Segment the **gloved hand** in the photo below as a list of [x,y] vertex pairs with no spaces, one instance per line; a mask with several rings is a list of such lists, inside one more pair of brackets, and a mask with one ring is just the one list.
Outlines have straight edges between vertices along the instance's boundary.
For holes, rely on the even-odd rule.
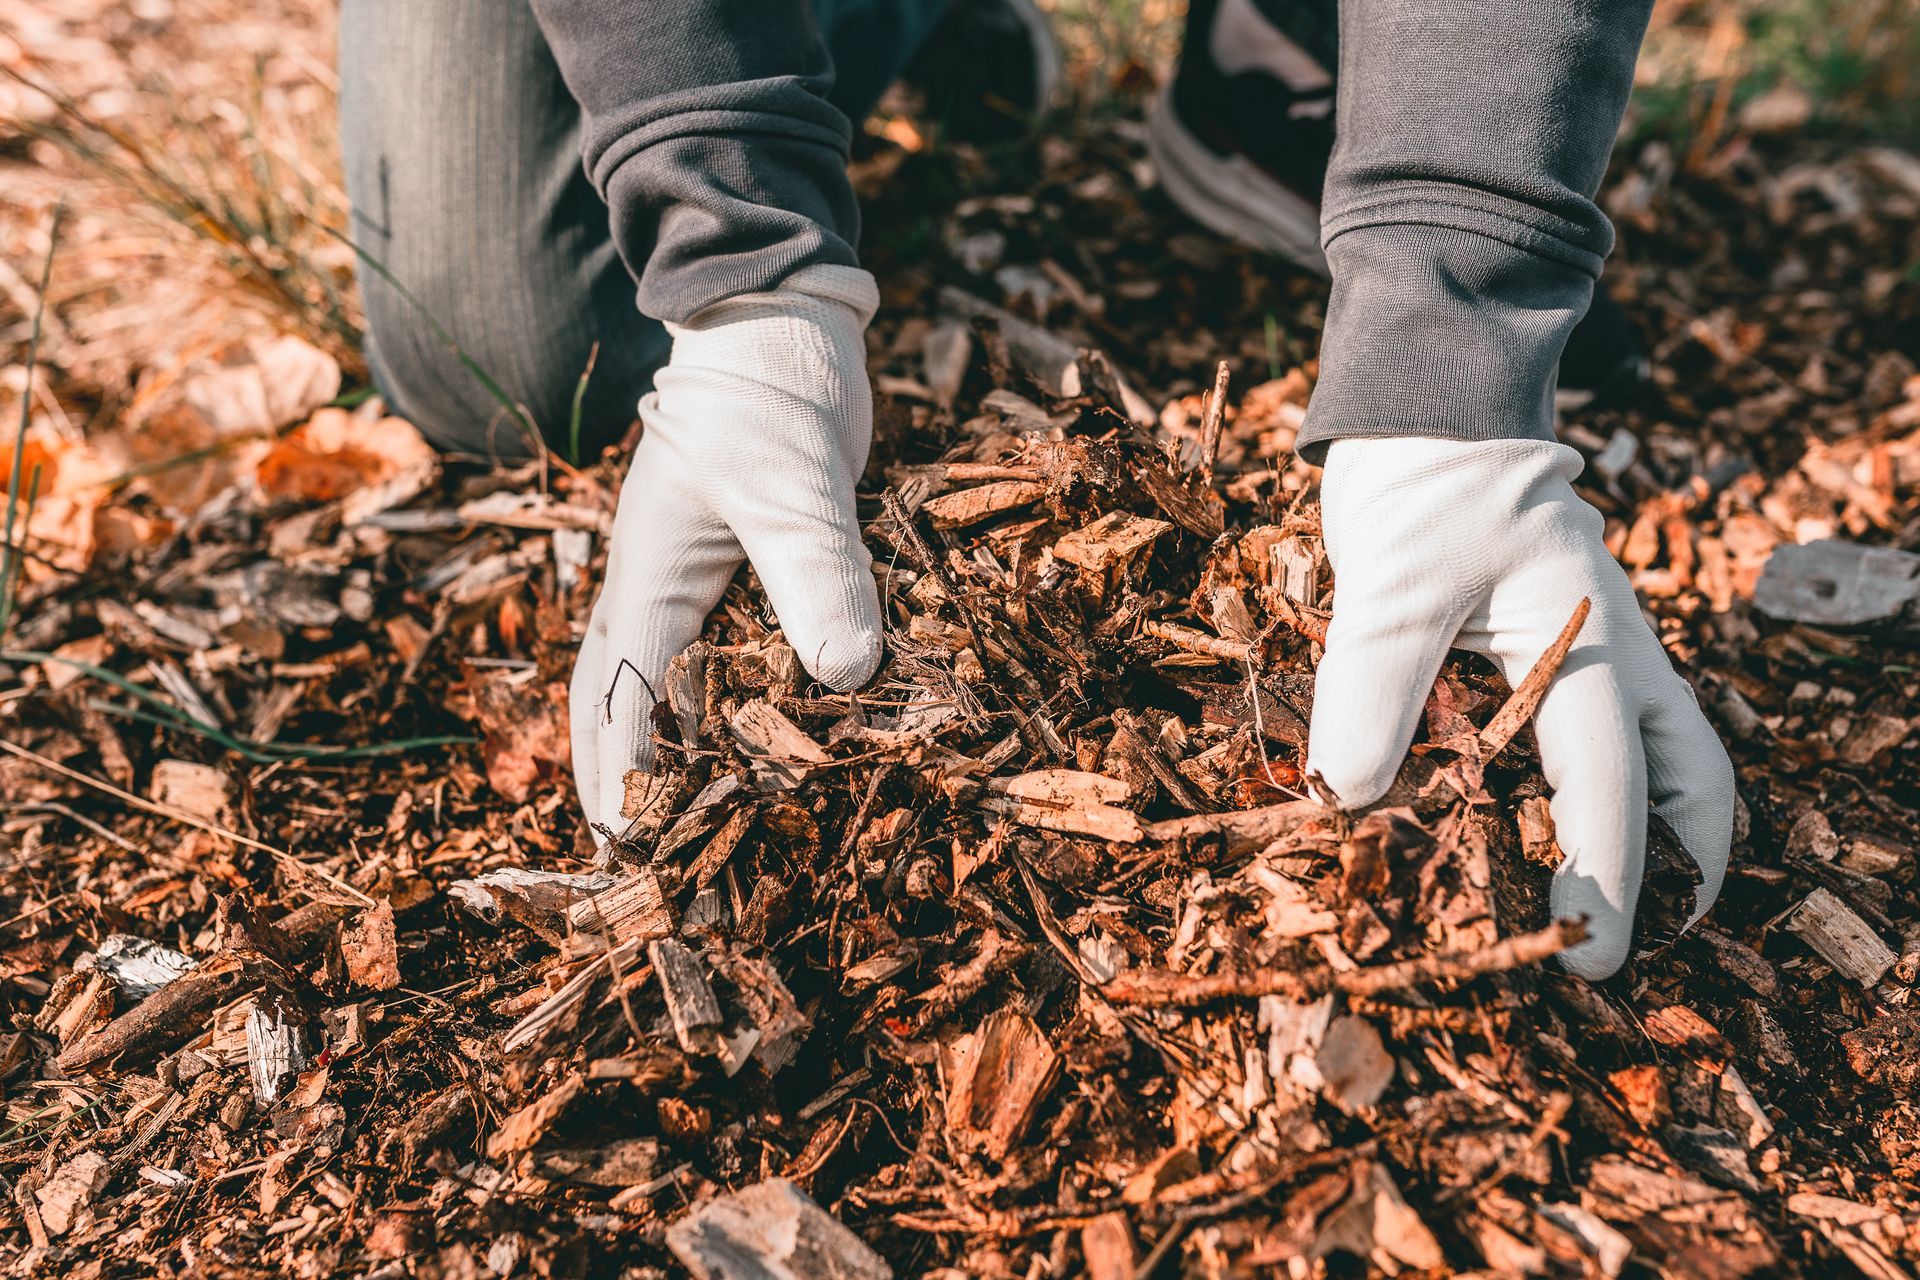
[[1535,727],[1563,861],[1552,886],[1555,917],[1588,916],[1591,938],[1561,957],[1566,968],[1589,979],[1609,976],[1626,960],[1643,872],[1649,795],[1703,872],[1693,923],[1714,903],[1728,862],[1735,800],[1733,771],[1722,745],[1643,617],[1627,577],[1602,544],[1603,518],[1569,486],[1583,463],[1573,448],[1540,440],[1459,441],[1428,438],[1344,438],[1331,443],[1321,481],[1323,533],[1337,582],[1333,616],[1317,679],[1307,764],[1349,809],[1367,806],[1385,794],[1406,754],[1423,704],[1450,644],[1491,658],[1515,685],[1559,634],[1583,596],[1592,599],[1592,612],[1536,714]]
[[871,275],[846,266],[816,265],[799,270],[772,292],[740,296],[709,307],[685,325],[670,325],[673,353],[639,408],[645,430],[620,496],[603,585],[577,658],[570,694],[572,755],[586,817],[620,835],[625,772],[652,763],[651,710],[668,662],[697,637],[743,558],[752,562],[790,645],[811,675],[839,691],[857,688],[872,676],[881,658],[881,622],[871,563],[855,515],[855,485],[866,463],[871,437],[871,392],[865,370],[864,330],[879,302]]

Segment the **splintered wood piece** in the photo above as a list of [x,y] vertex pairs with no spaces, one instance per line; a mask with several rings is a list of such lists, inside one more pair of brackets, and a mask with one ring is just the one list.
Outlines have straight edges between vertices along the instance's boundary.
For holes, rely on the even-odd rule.
[[231,797],[232,782],[225,770],[181,759],[164,759],[154,764],[150,786],[151,798],[159,804],[191,813],[210,822],[224,822]]
[[989,779],[987,787],[991,792],[1060,807],[1116,803],[1128,800],[1132,789],[1123,781],[1103,774],[1069,769],[1049,769],[1029,772],[1010,778]]
[[1064,535],[1052,544],[1053,557],[1082,569],[1097,573],[1127,561],[1174,527],[1167,521],[1138,516],[1128,511],[1116,510],[1105,514],[1088,524]]
[[97,1151],[81,1152],[58,1167],[47,1181],[33,1192],[46,1231],[55,1236],[66,1234],[84,1216],[111,1178],[112,1163]]
[[391,902],[381,901],[377,906],[360,912],[349,921],[342,930],[340,943],[346,976],[351,985],[374,990],[389,990],[399,986],[401,979],[394,915]]
[[893,1270],[880,1255],[787,1179],[773,1178],[708,1200],[667,1229],[666,1246],[697,1280],[892,1280]]
[[678,724],[683,742],[689,746],[700,746],[700,729],[706,712],[709,693],[707,676],[708,660],[713,651],[712,645],[701,639],[670,659],[664,678],[664,696]]
[[742,705],[729,721],[729,730],[742,751],[754,759],[756,781],[772,789],[781,790],[796,787],[809,776],[812,766],[828,763],[832,757],[824,749],[766,699],[754,699]]
[[725,822],[688,866],[685,873],[685,882],[694,886],[696,890],[705,888],[728,862],[755,820],[756,811],[751,805],[734,809]]
[[561,1148],[534,1152],[531,1162],[533,1174],[549,1180],[620,1189],[646,1182],[658,1174],[661,1163],[661,1145],[655,1138],[636,1137],[616,1140],[603,1146],[590,1148]]
[[1010,779],[992,779],[988,784],[989,796],[982,802],[990,811],[1008,814],[1017,821],[1048,830],[1087,835],[1124,843],[1139,842],[1144,834],[1137,815],[1130,810],[1117,807],[1111,802],[1127,799],[1131,792],[1126,783],[1103,775],[1067,769],[1033,771]]
[[114,1003],[113,984],[104,973],[94,972],[83,975],[75,973],[57,984],[34,1023],[40,1030],[52,1030],[62,1046],[71,1045],[84,1033],[105,1020]]
[[1289,535],[1273,545],[1269,552],[1272,580],[1282,597],[1296,604],[1311,607],[1315,605],[1319,592],[1319,568],[1320,556],[1317,542],[1298,535]]
[[1483,758],[1490,760],[1502,750],[1533,715],[1565,660],[1591,610],[1591,597],[1583,597],[1555,640],[1543,653],[1516,688],[1507,702],[1481,732],[1480,737]]
[[498,1160],[521,1151],[529,1150],[539,1142],[561,1117],[586,1091],[585,1079],[577,1072],[568,1075],[559,1085],[507,1117],[488,1139],[487,1152],[490,1159]]
[[1585,921],[1565,920],[1533,933],[1514,936],[1472,951],[1427,953],[1409,960],[1350,969],[1340,972],[1314,971],[1303,974],[1286,969],[1267,969],[1249,973],[1188,975],[1143,968],[1125,970],[1100,988],[1100,995],[1116,1003],[1191,1007],[1225,999],[1279,995],[1303,1003],[1335,990],[1351,996],[1373,995],[1439,981],[1462,980],[1539,963],[1587,939]]
[[[635,834],[650,834],[659,830],[673,814],[676,776],[669,772],[658,773],[631,768],[622,775],[623,790],[621,816],[631,824],[625,833],[630,839]],[[624,832],[614,829],[613,836],[620,836]]]
[[1227,393],[1230,376],[1229,361],[1222,360],[1217,363],[1214,381],[1203,412],[1198,445],[1199,471],[1204,478],[1211,479],[1216,461],[1223,427]]
[[631,941],[602,952],[585,965],[557,991],[540,1003],[502,1037],[503,1052],[514,1053],[532,1043],[550,1028],[562,1024],[587,997],[605,968],[619,974],[638,961],[642,943]]
[[1773,1135],[1775,1128],[1773,1122],[1736,1067],[1729,1065],[1720,1078],[1714,1104],[1715,1116],[1739,1137],[1748,1150],[1756,1149]]
[[1046,491],[1045,484],[1026,480],[1000,480],[941,495],[926,501],[922,508],[936,528],[945,529],[961,528],[987,520],[1011,510],[1027,506],[1044,498]]
[[690,949],[676,939],[662,938],[649,943],[648,954],[660,983],[676,1038],[683,1051],[694,1054],[710,1055],[719,1052],[722,1046],[722,1014],[703,965]]
[[255,1004],[248,1014],[245,1025],[247,1063],[256,1101],[264,1107],[278,1101],[283,1081],[306,1068],[308,1060],[302,1046],[298,1025],[284,1005],[276,1000]]
[[1826,888],[1815,888],[1786,921],[1786,927],[1802,939],[1838,972],[1865,987],[1875,986],[1899,958],[1853,908]]
[[1774,549],[1753,590],[1754,607],[1775,618],[1826,627],[1849,627],[1888,624],[1920,625],[1920,554],[1838,540],[1821,540],[1800,545],[1782,544]]
[[1716,1075],[1724,1070],[1733,1057],[1732,1047],[1719,1030],[1692,1008],[1678,1003],[1647,1011],[1641,1019],[1641,1026],[1646,1035],[1655,1042],[1687,1058],[1703,1070]]
[[1326,820],[1328,810],[1315,801],[1303,800],[1224,813],[1190,815],[1147,824],[1145,830],[1147,837],[1155,841],[1203,838],[1218,835],[1224,837],[1227,854],[1236,856],[1257,851],[1313,821]]
[[771,964],[759,959],[735,954],[724,957],[718,967],[737,993],[738,1001],[760,1034],[751,1051],[770,1076],[792,1062],[811,1028],[811,1022],[801,1010],[790,990]]
[[744,782],[736,773],[725,773],[702,788],[662,833],[652,859],[656,862],[669,858],[680,849],[714,828],[728,813],[728,804],[743,788]]
[[1258,638],[1259,629],[1247,607],[1243,593],[1238,587],[1224,586],[1215,588],[1208,594],[1212,625],[1223,638],[1249,645]]
[[1672,1116],[1670,1093],[1663,1070],[1657,1065],[1635,1065],[1610,1072],[1607,1079],[1628,1115],[1645,1130],[1655,1131],[1668,1122]]
[[579,900],[568,910],[568,922],[574,931],[588,935],[596,945],[587,950],[604,949],[635,941],[643,941],[670,936],[674,930],[673,914],[657,875],[650,869],[643,868],[610,888]]
[[1190,652],[1222,662],[1239,663],[1247,661],[1252,655],[1252,647],[1243,641],[1211,636],[1192,628],[1156,620],[1147,620],[1141,624],[1142,633],[1168,642]]
[[1081,1244],[1089,1280],[1132,1280],[1137,1266],[1135,1245],[1128,1217],[1124,1212],[1114,1211],[1099,1215],[1087,1221],[1081,1228]]
[[599,871],[583,874],[551,872],[509,867],[493,870],[473,878],[454,881],[448,888],[448,897],[477,918],[496,925],[508,914],[517,919],[549,919],[554,926],[562,923],[569,909],[592,895],[609,891],[620,881],[613,873]]
[[1530,861],[1549,867],[1557,866],[1560,861],[1550,803],[1545,796],[1531,796],[1522,801],[1516,811],[1515,818],[1523,852]]
[[966,1145],[977,1147],[994,1157],[1004,1157],[1020,1139],[1060,1073],[1060,1058],[1032,1018],[1009,1007],[990,1013],[977,1029],[942,1047],[941,1061],[946,1087],[945,1115],[949,1130]]

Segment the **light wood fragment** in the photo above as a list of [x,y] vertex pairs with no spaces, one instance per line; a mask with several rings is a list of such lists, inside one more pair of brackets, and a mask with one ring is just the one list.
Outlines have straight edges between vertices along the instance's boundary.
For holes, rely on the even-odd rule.
[[1137,1265],[1135,1243],[1126,1213],[1115,1211],[1102,1214],[1088,1221],[1081,1227],[1081,1244],[1089,1280],[1132,1280]]
[[399,986],[401,979],[394,914],[391,903],[382,901],[374,907],[359,912],[343,928],[340,941],[342,957],[348,981],[355,986],[373,990],[390,990]]
[[1272,581],[1283,597],[1300,605],[1311,607],[1317,603],[1319,592],[1319,569],[1320,557],[1317,542],[1298,535],[1290,535],[1273,545],[1270,552]]
[[922,508],[936,528],[949,529],[966,527],[1039,501],[1047,493],[1044,484],[1023,480],[1000,480],[941,495],[926,501]]
[[53,1236],[63,1235],[86,1219],[93,1203],[111,1178],[112,1163],[97,1151],[88,1150],[79,1153],[58,1167],[47,1181],[33,1193],[46,1231]]
[[1804,941],[1839,973],[1864,987],[1876,985],[1899,958],[1858,914],[1835,894],[1824,888],[1815,888],[1792,913],[1785,926]]
[[190,813],[209,822],[225,822],[231,795],[231,780],[223,769],[179,759],[164,759],[154,764],[150,787],[151,798],[159,804]]
[[703,965],[690,949],[676,939],[662,938],[649,943],[648,954],[660,983],[677,1042],[687,1053],[712,1055],[721,1049],[722,1014]]
[[891,1280],[893,1272],[885,1260],[790,1181],[774,1178],[713,1198],[673,1224],[666,1232],[667,1247],[697,1280]]
[[1828,627],[1846,627],[1895,624],[1920,625],[1920,554],[1895,549],[1824,539],[1802,545],[1784,544],[1774,548],[1753,591],[1753,605],[1773,618]]
[[1052,546],[1052,553],[1058,559],[1090,572],[1100,572],[1130,559],[1173,528],[1170,522],[1138,516],[1123,510],[1109,512],[1090,523],[1059,538]]
[[650,869],[643,868],[610,888],[577,901],[568,911],[568,922],[573,930],[586,936],[575,950],[585,953],[635,941],[643,941],[670,936],[674,931],[673,913],[656,874]]
[[1012,1008],[1001,1008],[988,1015],[978,1028],[942,1047],[941,1062],[946,1091],[945,1112],[948,1129],[962,1145],[979,1148],[995,1158],[1005,1156],[1025,1133],[1037,1109],[1060,1076],[1059,1056],[1032,1018]]
[[729,721],[729,729],[741,749],[755,761],[755,782],[767,789],[792,789],[810,776],[812,766],[828,763],[831,758],[825,750],[766,699],[754,699],[743,705]]
[[496,1160],[515,1153],[531,1149],[586,1091],[585,1080],[579,1073],[569,1075],[557,1086],[507,1117],[488,1139],[487,1155]]

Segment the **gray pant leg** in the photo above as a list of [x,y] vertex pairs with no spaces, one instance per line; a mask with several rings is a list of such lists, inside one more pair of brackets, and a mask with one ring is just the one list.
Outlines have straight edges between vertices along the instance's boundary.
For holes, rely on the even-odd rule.
[[[950,0],[819,0],[811,12],[798,0],[345,0],[341,19],[342,143],[357,244],[398,280],[563,451],[576,387],[596,343],[599,348],[582,411],[582,450],[589,456],[622,433],[671,345],[657,318],[682,319],[720,297],[765,287],[812,261],[852,262],[857,216],[843,170],[849,118],[860,119],[917,49]],[[363,265],[370,359],[382,390],[441,448],[510,456],[525,453],[524,433],[400,291]],[[584,148],[606,199],[582,168]]]
[[[582,120],[525,0],[345,0],[340,23],[342,147],[356,243],[390,272],[532,419],[549,441],[564,452],[572,399],[596,342],[599,347],[581,416],[586,454],[621,435],[669,345],[663,329],[634,310],[633,285],[612,244],[606,208],[581,169]],[[414,304],[364,264],[360,273],[375,379],[397,407],[442,449],[515,457],[528,453],[523,433],[476,376],[452,354]]]
[[1341,0],[1335,149],[1323,196],[1322,236],[1333,278],[1319,378],[1299,443],[1311,458],[1337,437],[1421,435],[1468,439],[1551,437],[1554,372],[1567,337],[1590,303],[1594,279],[1612,245],[1612,228],[1593,201],[1623,113],[1652,0]]

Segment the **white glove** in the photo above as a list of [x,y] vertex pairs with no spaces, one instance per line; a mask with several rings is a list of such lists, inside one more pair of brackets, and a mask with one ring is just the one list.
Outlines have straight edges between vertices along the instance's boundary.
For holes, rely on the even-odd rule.
[[1569,447],[1536,439],[1476,442],[1411,438],[1339,439],[1329,449],[1322,480],[1323,531],[1338,591],[1324,657],[1318,670],[1307,767],[1349,808],[1365,807],[1385,794],[1404,758],[1426,697],[1450,644],[1493,659],[1510,683],[1518,683],[1564,627],[1583,595],[1592,599],[1592,612],[1537,712],[1535,727],[1563,861],[1553,883],[1555,917],[1588,916],[1591,940],[1563,954],[1564,967],[1586,978],[1608,977],[1626,960],[1643,873],[1648,795],[1702,870],[1694,924],[1719,893],[1729,855],[1735,799],[1733,771],[1722,745],[1644,619],[1628,579],[1602,543],[1603,518],[1570,488],[1582,459]]
[[882,636],[876,588],[856,517],[854,489],[868,457],[873,411],[862,335],[879,302],[872,276],[856,268],[820,264],[797,271],[772,292],[740,296],[709,307],[685,325],[670,325],[672,357],[639,407],[645,430],[620,495],[603,586],[578,655],[571,687],[571,742],[576,781],[588,820],[621,834],[624,773],[651,763],[651,710],[668,661],[694,640],[743,559],[751,560],[791,647],[809,672],[836,690],[854,689],[870,679],[880,660]]

